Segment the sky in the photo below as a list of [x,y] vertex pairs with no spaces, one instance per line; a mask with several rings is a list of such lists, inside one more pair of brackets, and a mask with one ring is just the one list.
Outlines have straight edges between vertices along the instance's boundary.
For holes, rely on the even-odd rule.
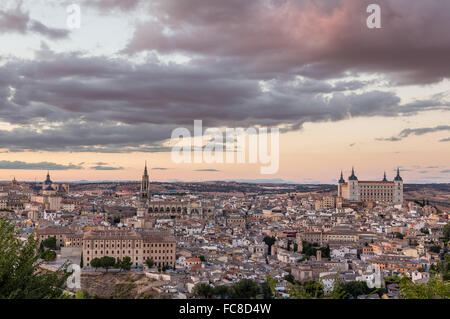
[[[146,160],[152,181],[254,180],[281,180],[299,183],[335,183],[342,169],[346,179],[354,165],[359,180],[381,180],[385,170],[390,180],[399,166],[405,183],[450,183],[450,32],[450,2],[446,0],[251,0],[128,0],[3,0],[0,5],[0,180],[43,180],[48,169],[54,181],[85,180],[139,180]],[[171,157],[173,129],[182,127],[192,132],[194,120],[202,120],[203,128],[279,128],[279,169],[273,174],[261,174],[261,163],[175,163]],[[367,28],[367,8],[373,2],[381,7],[381,28]],[[80,28],[70,29],[66,21],[73,14],[66,9],[76,3],[80,9]]]

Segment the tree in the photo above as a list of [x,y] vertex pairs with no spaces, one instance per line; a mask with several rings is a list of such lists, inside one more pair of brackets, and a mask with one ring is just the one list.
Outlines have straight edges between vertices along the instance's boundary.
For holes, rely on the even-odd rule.
[[[278,280],[270,276],[266,276],[266,282],[270,290],[270,294],[272,297],[277,295],[276,287],[278,283]],[[262,288],[264,289],[264,287]],[[264,294],[264,290],[263,291]]]
[[320,298],[324,296],[324,291],[322,283],[317,281],[311,280],[310,280],[303,284],[303,285],[307,294],[312,296],[315,298]]
[[255,298],[258,293],[260,292],[260,288],[253,280],[249,279],[241,279],[240,281],[232,285],[231,288],[232,297],[234,298],[245,299]]
[[126,270],[130,270],[132,265],[132,262],[130,257],[128,256],[124,256],[120,264],[120,269]]
[[368,287],[366,282],[362,281],[352,281],[342,284],[342,288],[348,295],[348,299],[351,295],[351,297],[356,298],[360,295],[368,294],[372,292],[372,291],[373,290]]
[[[104,268],[106,268],[105,269],[107,273],[108,269],[115,266],[116,262],[115,258],[108,256],[103,256],[100,260],[100,266]],[[123,261],[122,262],[123,264]]]
[[55,261],[57,257],[56,253],[52,250],[46,250],[39,256],[43,259],[48,262],[51,261]]
[[399,284],[401,296],[406,299],[450,299],[450,281],[442,281],[440,277],[435,276],[428,281],[428,283],[420,284],[414,284],[410,278],[404,277],[400,280],[400,284]]
[[328,297],[332,299],[347,299],[348,297],[348,293],[344,290],[342,286],[342,282],[338,280],[338,276],[336,275],[334,279],[335,279],[333,290],[328,294]]
[[101,262],[99,258],[93,258],[91,261],[90,266],[96,269],[101,267],[102,266]]
[[291,274],[289,274],[285,276],[284,279],[289,282],[293,284],[295,283],[295,279],[293,275]]
[[395,235],[395,237],[399,239],[403,239],[404,238],[403,234],[399,233],[401,232],[396,232]]
[[83,253],[81,253],[80,262],[80,268],[83,268],[84,264],[83,255]]
[[39,257],[37,253],[39,242],[34,235],[30,235],[26,241],[22,242],[16,235],[13,223],[5,218],[0,218],[0,299],[30,299],[59,298],[63,296],[63,288],[67,278],[70,274],[66,272],[67,264],[64,264],[61,268],[54,272],[43,271],[40,267],[41,263],[38,261]]
[[438,253],[439,254],[441,250],[441,247],[438,245],[434,245],[430,247],[429,250],[430,251],[434,253]]
[[210,298],[213,294],[213,288],[209,285],[204,283],[200,283],[196,285],[195,285],[193,289],[193,292],[194,296],[199,297],[204,297],[205,299]]
[[45,250],[44,246],[43,241],[41,241],[39,246],[38,253],[41,254],[45,251]]
[[448,223],[444,226],[443,230],[444,242],[446,243],[450,241],[450,223]]
[[201,262],[205,262],[206,260],[205,256],[201,255],[200,257],[199,255],[199,258]]
[[145,261],[147,266],[149,267],[147,268],[152,268],[154,265],[154,260],[150,258]]
[[50,249],[55,250],[57,249],[56,241],[56,237],[50,237],[43,240],[43,246]]
[[224,298],[230,294],[229,291],[230,290],[228,286],[222,285],[220,285],[213,288],[213,295],[215,296],[219,296],[223,299]]

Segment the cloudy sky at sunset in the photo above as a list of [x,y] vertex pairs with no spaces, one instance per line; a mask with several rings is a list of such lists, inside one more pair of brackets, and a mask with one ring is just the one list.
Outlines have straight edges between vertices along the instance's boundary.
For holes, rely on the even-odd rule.
[[[450,9],[450,0],[157,0],[25,0],[21,1],[1,0],[0,8],[0,180],[44,180],[47,168],[55,181],[80,180],[140,180],[145,160],[150,165],[150,178],[157,181],[244,180],[273,179],[304,183],[335,183],[341,170],[348,176],[353,165],[359,179],[381,179],[384,171],[391,179],[398,165],[406,183],[450,182]],[[280,127],[280,164],[278,174],[260,175],[260,164],[177,164],[170,159],[171,133],[174,128],[185,127],[191,131],[194,119],[203,120],[203,127]],[[368,29],[366,8],[372,2],[381,6],[381,29]],[[81,9],[81,28],[68,29],[66,8],[71,4],[79,4]]]

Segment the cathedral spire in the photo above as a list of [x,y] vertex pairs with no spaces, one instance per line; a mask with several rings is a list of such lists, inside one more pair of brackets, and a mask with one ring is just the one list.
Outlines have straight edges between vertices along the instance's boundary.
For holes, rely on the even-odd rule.
[[345,181],[343,177],[343,173],[341,169],[340,180],[339,178],[339,183],[345,183]]
[[358,180],[356,176],[354,171],[354,167],[352,167],[352,173],[350,177],[349,176],[349,180]]
[[400,175],[400,171],[398,166],[397,169],[397,176],[393,179],[396,181],[402,181],[402,177]]
[[384,177],[382,181],[385,182],[387,181],[386,175],[386,171],[384,171]]
[[145,161],[144,173],[143,174],[141,184],[140,197],[141,199],[145,199],[148,198],[149,188],[149,179],[147,167],[147,162]]

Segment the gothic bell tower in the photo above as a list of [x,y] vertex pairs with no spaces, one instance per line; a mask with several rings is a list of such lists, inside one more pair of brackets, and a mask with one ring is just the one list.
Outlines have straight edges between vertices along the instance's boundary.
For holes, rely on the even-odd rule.
[[144,172],[142,178],[140,192],[140,200],[147,200],[149,197],[149,177],[147,169],[147,165],[145,161],[145,165]]

